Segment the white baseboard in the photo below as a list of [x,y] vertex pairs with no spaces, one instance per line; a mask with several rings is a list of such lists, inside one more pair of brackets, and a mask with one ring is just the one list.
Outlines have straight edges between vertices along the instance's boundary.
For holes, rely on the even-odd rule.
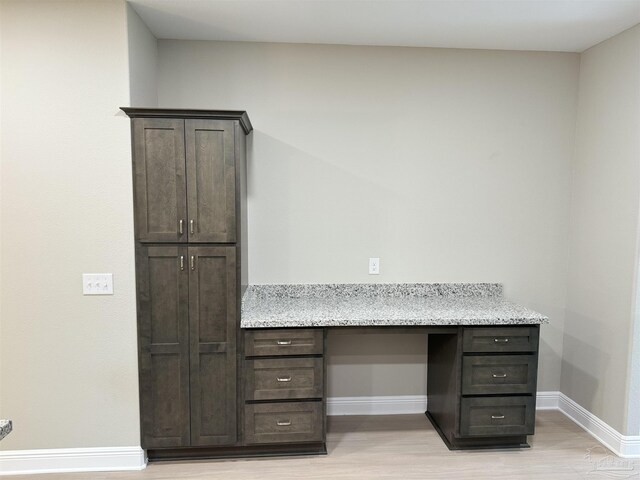
[[350,397],[331,397],[327,398],[327,415],[331,416],[350,415],[380,415],[401,414],[424,413],[426,410],[426,405],[427,399],[426,395],[404,395],[402,396],[384,396]]
[[536,401],[536,410],[542,410],[559,409],[559,391],[545,391],[543,392],[537,392]]
[[559,409],[568,417],[590,434],[597,440],[611,450],[618,456],[626,458],[640,458],[640,436],[629,436],[623,435],[596,416],[574,401],[559,391],[558,396]]
[[0,476],[9,475],[46,473],[141,470],[146,467],[146,456],[144,451],[139,447],[74,448],[62,449],[51,449],[0,451]]

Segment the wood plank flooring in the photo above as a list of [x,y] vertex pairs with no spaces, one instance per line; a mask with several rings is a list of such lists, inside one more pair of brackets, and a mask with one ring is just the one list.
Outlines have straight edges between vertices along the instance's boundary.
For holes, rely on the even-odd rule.
[[[640,479],[640,460],[624,460],[614,456],[613,463],[606,464],[608,452],[593,438],[558,411],[538,411],[536,417],[536,435],[529,438],[532,448],[520,450],[484,451],[449,451],[423,415],[363,416],[329,417],[327,446],[330,453],[326,456],[159,463],[153,463],[141,472],[75,473],[4,477],[19,480],[171,480],[176,479],[199,480],[297,480],[314,479],[346,480],[363,479],[437,480],[494,479],[498,480],[551,479],[558,480],[604,478],[621,478]],[[587,452],[595,447],[590,459]]]

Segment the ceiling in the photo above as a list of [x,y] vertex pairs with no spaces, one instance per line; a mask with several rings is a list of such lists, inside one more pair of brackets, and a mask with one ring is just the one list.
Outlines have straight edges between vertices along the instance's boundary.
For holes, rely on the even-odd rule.
[[164,39],[236,41],[426,47],[580,52],[640,22],[640,0],[372,0],[128,0],[157,38]]

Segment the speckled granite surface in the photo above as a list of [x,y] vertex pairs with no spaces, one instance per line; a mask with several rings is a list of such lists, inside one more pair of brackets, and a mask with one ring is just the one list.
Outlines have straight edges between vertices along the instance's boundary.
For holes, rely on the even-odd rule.
[[505,300],[502,296],[502,286],[498,284],[326,284],[317,285],[306,284],[302,285],[257,285],[249,286],[243,297],[241,327],[248,328],[350,326],[410,326],[433,325],[508,325],[549,323],[546,316]]
[[9,434],[12,430],[12,423],[10,420],[0,419],[0,440],[1,440]]

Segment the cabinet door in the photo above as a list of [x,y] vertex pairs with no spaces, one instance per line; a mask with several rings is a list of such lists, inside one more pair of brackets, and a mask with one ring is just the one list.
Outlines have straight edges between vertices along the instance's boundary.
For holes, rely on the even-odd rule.
[[186,160],[189,227],[189,242],[236,243],[236,216],[235,212],[236,192],[234,125],[232,121],[210,120],[185,120],[186,140]]
[[184,119],[153,119],[137,118],[133,120],[135,216],[136,220],[136,238],[142,242],[187,242],[187,217],[184,138]]
[[140,378],[140,399],[142,442],[142,448],[180,447],[190,445],[189,396],[189,366],[188,269],[186,248],[175,246],[141,246],[137,251],[139,364]]
[[234,444],[236,440],[236,325],[237,315],[236,292],[236,247],[228,246],[206,247],[189,247],[189,263],[190,273],[189,290],[191,416],[191,446]]

